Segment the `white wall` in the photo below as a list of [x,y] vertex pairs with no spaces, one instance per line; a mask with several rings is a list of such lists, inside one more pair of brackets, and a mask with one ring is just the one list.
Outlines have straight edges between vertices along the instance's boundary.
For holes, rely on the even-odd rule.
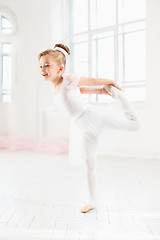
[[11,9],[14,14],[16,18],[17,27],[16,36],[16,62],[15,69],[16,77],[15,81],[13,85],[14,92],[13,93],[13,100],[12,104],[8,104],[0,105],[0,112],[1,116],[0,127],[0,134],[10,134],[26,136],[36,136],[37,134],[38,94],[38,90],[37,86],[40,80],[39,69],[37,58],[38,53],[43,50],[47,48],[51,45],[51,0],[30,0],[26,1],[18,0],[0,0],[1,6],[6,6]]

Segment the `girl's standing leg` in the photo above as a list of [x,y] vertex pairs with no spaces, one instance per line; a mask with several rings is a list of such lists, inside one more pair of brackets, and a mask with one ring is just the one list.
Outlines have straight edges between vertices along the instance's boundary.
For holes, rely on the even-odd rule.
[[81,210],[81,212],[85,213],[92,209],[96,207],[96,186],[96,165],[97,151],[97,147],[98,139],[93,138],[89,140],[89,139],[84,138],[83,140],[84,152],[84,159],[85,169],[89,193],[89,199],[88,204],[85,205]]

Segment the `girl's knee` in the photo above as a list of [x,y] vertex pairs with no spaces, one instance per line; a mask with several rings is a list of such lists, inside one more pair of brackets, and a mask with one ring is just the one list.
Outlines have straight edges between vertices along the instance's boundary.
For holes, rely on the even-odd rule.
[[85,161],[86,169],[89,170],[94,170],[95,169],[96,159],[92,158],[86,158]]

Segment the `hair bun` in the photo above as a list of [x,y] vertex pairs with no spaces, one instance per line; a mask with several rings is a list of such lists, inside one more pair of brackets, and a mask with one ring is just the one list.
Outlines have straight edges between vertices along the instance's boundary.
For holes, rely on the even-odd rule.
[[65,50],[68,54],[69,56],[70,54],[70,49],[66,46],[63,44],[55,44],[54,48],[59,47]]

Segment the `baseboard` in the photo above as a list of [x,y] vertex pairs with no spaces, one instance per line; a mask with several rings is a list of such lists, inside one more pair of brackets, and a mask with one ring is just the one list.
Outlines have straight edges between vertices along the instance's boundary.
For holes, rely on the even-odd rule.
[[156,160],[160,161],[160,154],[137,154],[121,153],[109,153],[107,154],[98,154],[98,158],[101,159],[105,159],[110,157],[121,158],[125,158],[123,159],[129,158],[133,159],[146,160]]

